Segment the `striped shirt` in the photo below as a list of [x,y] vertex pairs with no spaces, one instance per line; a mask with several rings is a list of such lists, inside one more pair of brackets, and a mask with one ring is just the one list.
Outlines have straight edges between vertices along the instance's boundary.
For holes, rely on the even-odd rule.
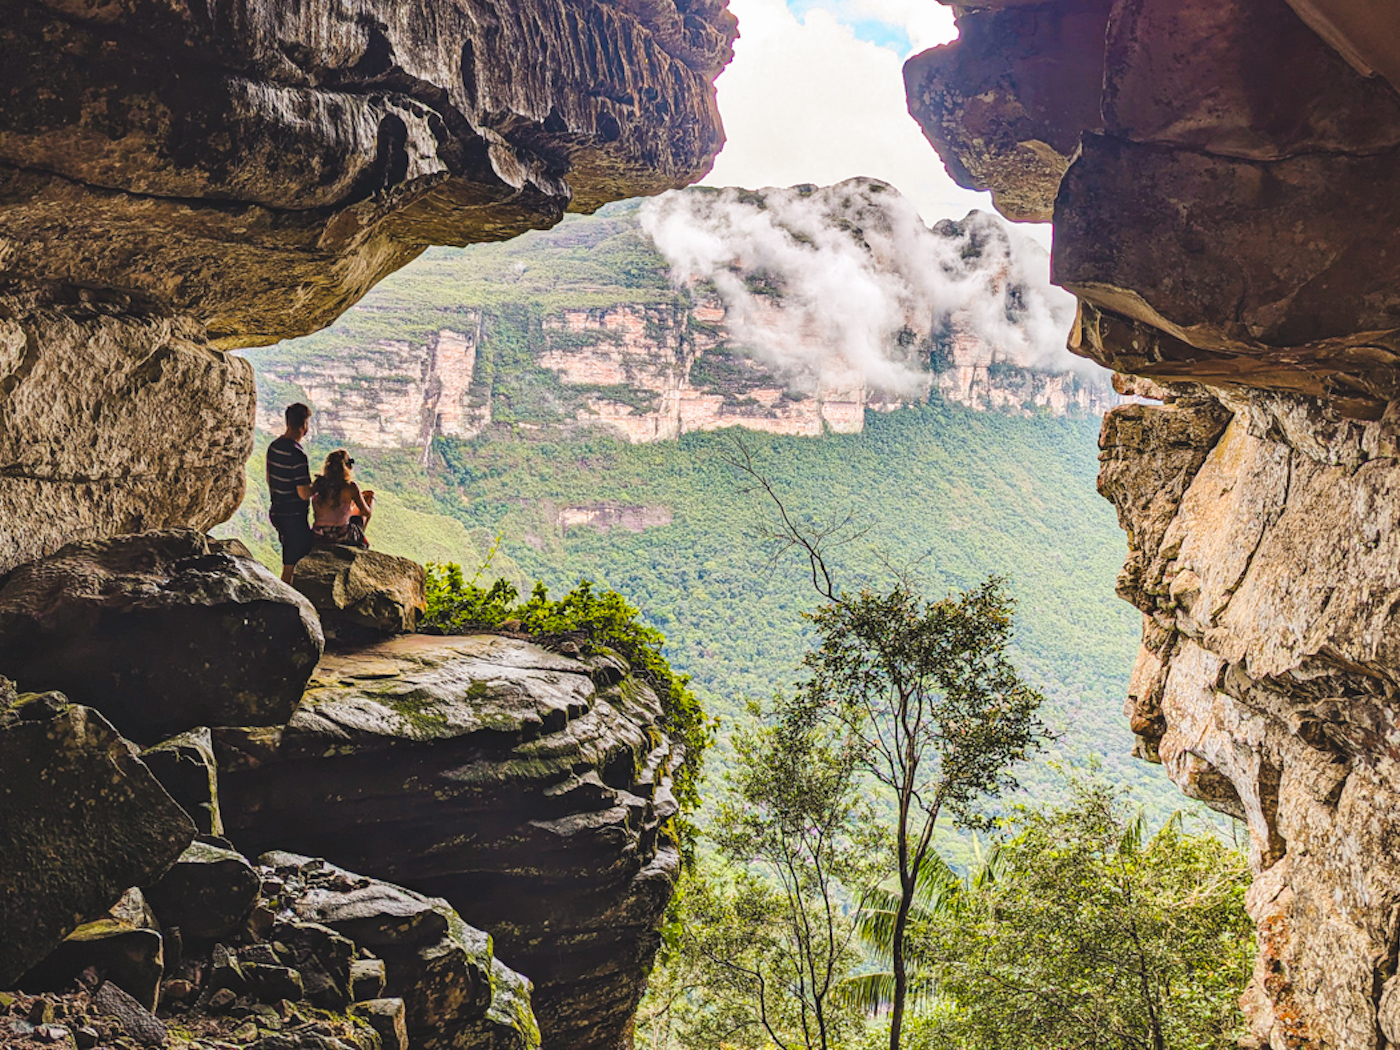
[[266,457],[267,473],[273,511],[298,511],[304,514],[308,506],[308,501],[302,499],[297,492],[297,485],[311,485],[308,460],[300,444],[284,436],[273,441],[268,449]]

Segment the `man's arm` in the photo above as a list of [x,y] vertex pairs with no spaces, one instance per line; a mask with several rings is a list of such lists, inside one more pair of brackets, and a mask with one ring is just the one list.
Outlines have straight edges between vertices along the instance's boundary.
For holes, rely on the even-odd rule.
[[309,472],[309,463],[303,453],[300,464],[301,476],[297,481],[296,490],[299,498],[309,501],[312,497],[311,480]]

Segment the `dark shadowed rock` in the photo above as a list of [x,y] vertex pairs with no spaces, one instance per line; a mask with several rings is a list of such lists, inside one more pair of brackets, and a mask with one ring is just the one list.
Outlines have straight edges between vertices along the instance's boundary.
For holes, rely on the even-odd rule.
[[178,926],[186,942],[217,939],[231,933],[245,921],[258,899],[262,879],[248,861],[238,853],[201,842],[194,842],[179,858],[165,875],[146,889],[146,896],[162,926]]
[[111,1018],[117,1021],[125,1034],[143,1046],[163,1047],[168,1043],[169,1035],[166,1025],[127,993],[109,981],[102,984],[92,996],[92,1010],[99,1016]]
[[410,560],[372,550],[365,550],[342,545],[319,547],[297,564],[292,584],[316,606],[327,633],[359,630],[373,634],[393,634],[413,631],[425,609],[425,572],[422,566]]
[[363,963],[377,963],[380,980],[375,996],[383,991],[383,964],[381,960],[356,960],[357,945],[350,939],[324,925],[296,920],[284,920],[277,923],[271,931],[272,949],[283,963],[297,969],[302,977],[306,996],[313,1004],[326,1009],[339,1010],[356,998],[355,967]]
[[11,571],[0,584],[0,662],[23,688],[62,689],[72,698],[93,702],[127,736],[146,743],[200,725],[277,723],[289,717],[324,645],[319,624],[311,604],[254,560],[210,549],[211,540],[192,530],[167,530],[72,544],[52,556]]
[[84,921],[113,907],[129,886],[156,881],[194,836],[194,826],[134,755],[133,750],[98,712],[51,697],[21,698],[0,713],[0,987],[11,986],[21,974],[40,962]]
[[352,1015],[363,1018],[380,1036],[384,1050],[407,1050],[409,1043],[409,1035],[406,1022],[406,1012],[403,1000],[395,998],[378,998],[357,1002],[351,1008]]
[[104,916],[79,926],[40,964],[20,978],[16,985],[28,991],[64,991],[70,988],[89,967],[95,970],[99,980],[109,980],[129,994],[147,1010],[154,1011],[157,1006],[161,981],[165,970],[164,940],[159,927],[140,890],[132,887]]
[[218,806],[217,771],[211,734],[207,727],[199,727],[171,738],[141,752],[142,760],[165,789],[192,818],[201,834],[218,836],[224,834]]
[[519,1047],[525,1050],[539,1045],[539,1035],[530,1006],[530,983],[494,958],[490,935],[466,925],[446,901],[430,898],[395,885],[356,875],[323,861],[275,851],[259,859],[274,869],[286,888],[284,900],[303,922],[329,927],[384,960],[386,994],[404,1001],[406,1027],[415,1045],[431,1050],[482,1050]]
[[[545,1047],[612,1050],[627,1031],[659,940],[658,927],[679,872],[679,856],[664,824],[677,811],[668,784],[676,753],[659,728],[661,706],[651,691],[616,665],[590,667],[524,642],[492,636],[436,638],[405,635],[354,654],[326,656],[301,706],[281,735],[232,748],[243,768],[222,775],[231,836],[254,848],[294,843],[356,870],[442,896],[471,924],[491,931],[500,959],[530,978]],[[400,915],[387,904],[365,921],[388,924],[382,936],[439,920],[419,909]]]

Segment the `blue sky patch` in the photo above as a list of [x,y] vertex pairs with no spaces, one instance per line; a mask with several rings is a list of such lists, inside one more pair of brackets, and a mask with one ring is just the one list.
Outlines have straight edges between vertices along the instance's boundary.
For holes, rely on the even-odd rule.
[[903,58],[913,50],[912,42],[904,26],[899,24],[871,18],[852,18],[844,3],[818,0],[786,0],[789,11],[800,19],[804,19],[807,13],[816,9],[823,9],[837,21],[851,30],[857,39],[891,50]]

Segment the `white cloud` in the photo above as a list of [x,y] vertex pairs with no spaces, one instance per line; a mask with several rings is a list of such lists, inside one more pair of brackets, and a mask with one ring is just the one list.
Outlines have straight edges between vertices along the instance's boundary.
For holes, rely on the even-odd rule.
[[[857,180],[817,190],[771,189],[760,196],[737,192],[672,191],[643,203],[641,224],[669,263],[673,280],[680,284],[712,283],[725,307],[725,323],[739,345],[803,389],[814,389],[819,376],[829,368],[856,370],[875,389],[904,396],[927,387],[926,365],[918,344],[945,332],[966,349],[987,354],[982,364],[997,361],[1049,372],[1099,369],[1065,351],[1064,336],[1074,314],[1074,297],[1049,284],[1045,252],[991,216],[930,230],[920,219],[912,202],[881,183]],[[906,331],[918,337],[911,343],[899,337]]]
[[956,36],[949,10],[933,0],[828,0],[797,18],[781,0],[730,0],[741,29],[733,63],[718,80],[719,103],[729,141],[704,185],[759,187],[802,183],[831,184],[857,175],[886,180],[915,202],[926,222],[946,217],[961,218],[971,207],[991,211],[989,195],[957,188],[906,109],[902,77],[903,55],[858,38],[850,22],[883,22],[907,37],[918,51]]

